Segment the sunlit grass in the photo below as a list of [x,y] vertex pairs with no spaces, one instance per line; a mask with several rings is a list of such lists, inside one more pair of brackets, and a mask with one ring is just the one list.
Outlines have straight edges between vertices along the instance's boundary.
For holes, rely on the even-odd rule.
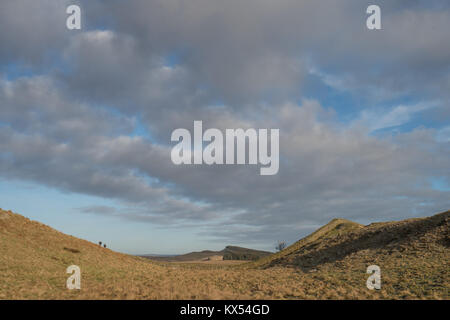
[[[327,234],[318,234],[292,249],[286,251],[289,255],[277,254],[278,263],[267,259],[262,262],[234,265],[190,263],[164,263],[118,253],[89,242],[60,233],[46,226],[9,212],[0,211],[0,299],[424,299],[449,299],[449,247],[433,236],[433,232],[448,232],[448,213],[445,225],[422,235],[423,241],[408,244],[403,251],[395,247],[361,249],[341,257],[334,261],[317,263],[313,268],[302,268],[301,261],[302,254],[320,260],[320,255],[316,257],[310,252],[316,252],[346,241],[347,237],[358,240],[359,225],[348,225],[339,232],[333,228],[326,228]],[[366,288],[366,267],[371,264],[378,264],[382,270],[382,290],[372,292]],[[66,285],[66,268],[73,263],[81,268],[81,290],[67,290]],[[309,252],[305,246],[319,240],[319,245],[312,245]]]

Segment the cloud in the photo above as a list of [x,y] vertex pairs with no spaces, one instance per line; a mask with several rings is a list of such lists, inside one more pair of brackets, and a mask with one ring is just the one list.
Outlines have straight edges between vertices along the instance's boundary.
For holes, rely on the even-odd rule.
[[399,126],[407,123],[411,121],[412,117],[422,112],[440,106],[439,102],[435,101],[424,103],[420,103],[413,105],[403,105],[395,106],[385,113],[381,115],[379,114],[380,112],[365,110],[361,113],[359,119],[355,120],[354,125],[361,125],[367,128],[372,131]]
[[437,140],[440,142],[450,142],[450,126],[448,126],[441,129],[437,132]]
[[[390,1],[382,1],[383,15],[383,31],[369,32],[365,26],[367,2],[341,1],[338,7],[333,1],[322,1],[318,4],[286,0],[277,1],[276,5],[268,1],[251,1],[244,3],[237,1],[218,2],[203,0],[189,1],[170,0],[166,1],[131,1],[127,2],[111,1],[106,4],[94,1],[83,3],[91,26],[98,20],[114,21],[112,30],[100,31],[93,29],[70,37],[70,46],[66,46],[67,58],[76,63],[67,79],[75,93],[112,103],[118,99],[126,110],[145,110],[156,104],[158,110],[162,105],[182,108],[187,103],[202,104],[219,99],[239,111],[249,102],[261,101],[284,102],[286,97],[299,98],[305,93],[302,89],[312,80],[309,72],[312,66],[322,75],[325,83],[341,90],[381,101],[412,94],[445,95],[448,91],[448,74],[450,50],[448,33],[444,31],[450,15],[450,8],[446,5],[437,6],[433,1],[427,7],[413,1],[395,4]],[[161,70],[161,64],[167,57],[177,55],[177,63],[166,70],[172,71],[170,78],[162,75],[160,84],[149,80]],[[148,88],[159,88],[157,93],[147,94]],[[174,99],[162,98],[163,92],[170,93]],[[133,103],[125,103],[126,99],[133,99]],[[115,94],[120,86],[121,95]]]
[[[7,113],[1,117],[14,125],[0,128],[0,148],[6,151],[6,156],[0,158],[0,175],[10,178],[30,180],[67,191],[94,195],[117,200],[122,203],[123,208],[112,212],[97,208],[82,211],[174,226],[207,226],[210,235],[224,236],[225,231],[214,232],[220,226],[229,226],[229,236],[242,228],[248,228],[247,238],[254,238],[270,229],[280,237],[289,227],[293,236],[303,222],[310,225],[338,216],[353,218],[367,217],[375,211],[387,216],[418,210],[423,213],[444,208],[449,203],[441,193],[423,185],[429,177],[442,175],[448,167],[448,151],[441,149],[430,131],[414,131],[386,141],[367,136],[365,132],[343,127],[315,100],[304,100],[301,105],[290,103],[274,107],[261,105],[258,109],[266,112],[264,117],[234,117],[227,109],[210,111],[215,115],[222,114],[220,118],[210,117],[218,121],[225,119],[232,123],[259,128],[280,128],[280,147],[282,163],[279,174],[268,179],[259,175],[256,169],[245,166],[175,166],[170,161],[170,145],[159,145],[140,137],[131,137],[125,134],[130,131],[127,126],[115,132],[123,117],[104,117],[103,113],[71,104],[64,95],[40,77],[25,80],[21,79],[12,82],[4,81],[0,96]],[[72,110],[77,108],[83,112],[71,114],[71,122],[82,123],[86,127],[68,126],[63,109]],[[15,125],[11,110],[22,110],[22,128],[35,128],[28,132]],[[35,108],[27,109],[23,99],[41,107],[37,117]],[[61,140],[60,131],[70,132],[70,139]],[[205,121],[205,128],[217,123]],[[92,130],[93,121],[100,130]],[[92,122],[79,121],[79,116]],[[424,198],[430,203],[423,206]],[[291,228],[294,221],[297,227]]]
[[3,30],[0,34],[0,59],[3,63],[18,63],[39,69],[44,65],[49,66],[54,60],[54,51],[61,50],[69,42],[68,33],[65,27],[66,14],[65,11],[71,1],[65,0],[59,1],[45,0],[41,1],[23,0],[12,1],[7,0],[0,3],[0,29]]
[[[68,32],[65,28],[65,2],[3,1],[0,7],[1,30],[17,30],[14,35],[4,32],[0,37],[0,177],[32,181],[64,191],[88,194],[115,200],[118,206],[79,208],[82,213],[106,215],[167,226],[197,228],[200,234],[217,239],[236,239],[272,242],[287,237],[289,241],[337,216],[365,222],[429,214],[449,208],[448,192],[433,189],[429,177],[449,178],[448,118],[450,42],[447,25],[450,15],[450,7],[438,1],[380,1],[383,12],[383,31],[371,34],[365,27],[366,1],[340,1],[302,2],[289,0],[257,1],[164,0],[160,1],[81,1],[85,29],[79,32]],[[192,128],[193,120],[202,120],[205,128],[280,128],[280,174],[269,178],[260,176],[254,166],[174,166],[170,160],[170,133],[177,128]],[[311,98],[307,87],[318,80],[326,91],[349,93],[354,99],[358,117],[349,124],[343,124],[334,105],[323,107],[319,95]],[[441,130],[424,126],[392,136],[374,137],[372,131],[408,123],[424,115],[441,119]],[[10,77],[11,64],[15,68],[25,64],[31,70],[29,74]],[[358,110],[359,101],[382,106]],[[25,19],[24,6],[32,10],[31,19]]]

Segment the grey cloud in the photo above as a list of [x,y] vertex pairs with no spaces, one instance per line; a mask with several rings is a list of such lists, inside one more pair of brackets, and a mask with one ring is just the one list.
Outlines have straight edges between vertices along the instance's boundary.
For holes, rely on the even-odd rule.
[[[117,31],[139,39],[136,49],[143,56],[163,56],[178,52],[182,66],[190,73],[190,84],[207,85],[212,93],[232,105],[238,102],[260,99],[283,98],[288,94],[296,96],[301,93],[301,86],[307,76],[305,61],[309,60],[326,74],[337,75],[348,74],[350,88],[360,88],[370,92],[382,89],[393,94],[404,94],[416,91],[436,93],[436,84],[446,77],[449,68],[450,40],[446,28],[450,15],[449,7],[437,1],[424,5],[417,1],[383,1],[379,3],[383,10],[383,31],[371,32],[365,28],[366,10],[371,1],[340,1],[338,6],[334,1],[304,2],[286,0],[278,1],[276,5],[269,1],[237,1],[215,2],[200,0],[185,2],[177,0],[149,2],[145,1],[111,2],[102,11],[115,19]],[[449,89],[445,87],[439,93],[443,93]]]
[[[282,166],[278,175],[269,178],[260,176],[254,167],[225,166],[221,167],[178,167],[169,162],[170,146],[154,144],[140,137],[131,137],[105,129],[94,132],[87,138],[83,131],[71,130],[72,140],[62,142],[51,135],[65,118],[52,115],[53,122],[47,123],[48,117],[36,117],[29,121],[37,130],[47,124],[49,130],[27,133],[17,132],[14,126],[0,128],[0,149],[7,151],[0,159],[0,173],[5,177],[30,180],[68,191],[95,195],[121,201],[125,208],[113,213],[114,216],[141,221],[173,225],[198,226],[203,223],[210,231],[206,234],[221,236],[225,231],[216,234],[213,230],[229,224],[230,235],[242,228],[248,228],[247,238],[255,237],[270,228],[277,237],[294,222],[298,224],[315,224],[336,216],[361,219],[377,212],[376,217],[397,217],[401,215],[422,214],[444,208],[449,205],[446,193],[433,190],[426,180],[431,176],[444,176],[449,179],[448,165],[449,151],[435,141],[433,132],[423,129],[384,139],[367,136],[367,131],[343,127],[315,101],[305,99],[301,106],[290,103],[267,109],[264,117],[235,118],[225,109],[221,116],[232,123],[256,127],[281,128],[280,144]],[[0,97],[9,96],[8,104],[4,104],[10,112],[15,109],[14,101],[24,106],[22,100],[12,96],[32,97],[34,105],[42,105],[40,112],[50,114],[60,112],[51,105],[48,94],[32,95],[34,86],[17,86],[23,90],[14,91],[15,85],[8,83],[9,89],[4,88]],[[116,125],[108,118],[96,117],[94,112],[91,116],[100,128]],[[54,94],[58,99],[63,107],[64,95]],[[105,214],[104,210],[89,210],[96,213]],[[290,228],[293,237],[297,228]],[[214,115],[220,114],[219,110],[213,110]],[[26,116],[27,108],[21,110]]]
[[[88,194],[116,200],[119,208],[94,207],[78,209],[83,213],[109,215],[137,221],[202,229],[202,235],[218,239],[234,238],[244,243],[253,240],[272,242],[284,236],[290,241],[337,216],[366,222],[434,213],[449,208],[448,192],[433,189],[429,180],[433,176],[449,179],[449,143],[445,132],[422,128],[393,136],[371,136],[371,121],[379,126],[400,122],[421,108],[388,112],[380,121],[377,112],[368,112],[360,125],[343,126],[332,109],[326,109],[316,101],[304,99],[304,87],[314,75],[327,86],[369,99],[389,100],[401,94],[425,102],[439,100],[440,105],[428,113],[447,124],[450,49],[447,29],[450,7],[438,1],[381,1],[384,31],[370,34],[365,28],[366,1],[317,2],[281,1],[164,1],[81,1],[87,30],[70,34],[54,26],[65,22],[59,12],[62,5],[44,0],[40,9],[35,2],[26,2],[34,13],[32,21],[10,18],[25,2],[2,2],[0,10],[1,29],[16,28],[15,37],[4,32],[0,33],[0,66],[23,60],[45,74],[0,80],[0,173],[2,177],[35,181],[64,191]],[[278,176],[262,177],[254,166],[175,166],[170,161],[170,132],[177,127],[191,128],[194,120],[203,120],[205,128],[280,128],[281,167]],[[140,123],[149,135],[141,138],[134,133]],[[179,55],[179,61],[171,66],[166,60],[169,55]],[[48,50],[56,52],[55,61],[46,60]]]
[[[103,101],[121,103],[126,110],[135,110],[137,103],[143,110],[158,102],[174,108],[176,100],[182,109],[185,103],[173,90],[185,95],[207,87],[206,101],[223,100],[229,105],[241,109],[242,103],[261,99],[279,101],[288,96],[301,98],[303,84],[309,80],[306,60],[327,75],[340,77],[347,74],[346,88],[353,92],[358,89],[380,97],[379,91],[396,96],[419,92],[432,94],[449,92],[448,81],[450,54],[449,35],[446,31],[450,13],[449,6],[438,1],[430,1],[425,5],[419,1],[379,1],[383,14],[383,31],[370,33],[365,27],[366,9],[370,1],[341,1],[338,6],[334,1],[308,2],[281,0],[276,5],[271,1],[231,1],[221,2],[198,0],[186,2],[178,0],[152,1],[81,1],[86,32],[69,33],[65,28],[65,2],[2,1],[2,30],[15,30],[14,34],[6,32],[2,33],[2,55],[11,61],[24,60],[34,65],[39,60],[60,59],[55,52],[64,50],[74,64],[69,67],[73,73],[65,79],[76,93]],[[174,76],[160,90],[172,92],[173,100],[156,100],[154,95],[146,95],[147,90],[156,86],[149,79],[158,69],[158,62],[172,54],[180,56],[182,74]],[[93,31],[103,26],[113,28],[103,32]]]
[[66,28],[66,9],[68,5],[73,3],[73,1],[65,0],[58,1],[48,0],[35,1],[31,0],[6,0],[0,2],[0,58],[3,63],[9,63],[24,64],[25,66],[41,70],[43,65],[48,66],[53,63],[58,51],[62,50],[69,40],[69,33]]

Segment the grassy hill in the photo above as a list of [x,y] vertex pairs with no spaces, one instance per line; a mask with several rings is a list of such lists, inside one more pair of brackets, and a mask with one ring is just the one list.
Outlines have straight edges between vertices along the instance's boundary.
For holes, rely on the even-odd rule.
[[254,263],[254,266],[266,266],[279,261],[283,257],[288,256],[297,252],[307,245],[314,242],[318,242],[332,238],[336,236],[343,235],[353,230],[357,230],[363,228],[363,226],[359,224],[343,219],[333,219],[330,223],[320,228],[311,234],[304,238],[296,242],[283,250],[279,252],[263,258]]
[[[237,266],[154,262],[148,259],[119,253],[100,247],[96,244],[61,233],[45,225],[9,211],[0,210],[0,299],[319,299],[413,299],[450,299],[449,250],[449,211],[427,218],[374,224],[362,226],[349,221],[337,219],[279,253],[268,256],[256,261]],[[382,272],[382,289],[375,291],[367,290],[365,283],[367,278],[366,267],[372,264],[380,265]],[[81,290],[67,290],[66,285],[66,268],[74,263],[81,268]]]
[[328,279],[335,282],[348,281],[347,285],[358,285],[359,281],[355,281],[348,277],[349,273],[358,275],[360,270],[372,264],[380,266],[382,274],[382,280],[385,285],[389,282],[396,294],[403,298],[407,298],[413,295],[422,296],[432,296],[439,292],[438,296],[450,299],[450,210],[430,217],[411,219],[401,221],[374,223],[364,226],[342,219],[335,219],[315,232],[280,252],[253,263],[251,267],[266,269],[281,266],[288,268],[294,268],[303,272],[316,275],[323,279]]
[[162,267],[142,262],[142,258],[122,254],[99,246],[99,245],[61,233],[45,225],[9,211],[0,210],[0,299],[18,298],[22,299],[37,298],[56,298],[87,297],[76,292],[68,291],[64,286],[69,275],[65,273],[67,267],[73,264],[81,267],[82,273],[82,287],[89,288],[96,291],[94,298],[110,297],[108,291],[117,281],[118,276],[132,273],[137,275],[141,272],[160,271]]
[[270,252],[257,250],[245,248],[234,246],[228,246],[222,251],[223,253],[223,259],[226,260],[257,260],[270,255],[273,254]]
[[374,223],[365,226],[343,219],[334,219],[329,223],[307,237],[302,239],[280,252],[260,260],[254,266],[267,267],[278,265],[299,267],[306,271],[326,263],[349,260],[353,263],[359,259],[367,260],[376,255],[376,259],[384,264],[388,264],[392,260],[405,256],[411,259],[415,257],[428,258],[428,262],[432,262],[434,258],[437,265],[440,257],[450,258],[448,250],[450,241],[449,211],[431,217],[411,219],[395,222]]
[[193,252],[181,255],[169,256],[157,256],[147,255],[141,256],[149,259],[157,261],[176,262],[197,261],[209,259],[232,260],[257,260],[268,255],[273,254],[270,252],[257,250],[235,246],[226,246],[223,250],[217,251],[206,250],[198,252]]

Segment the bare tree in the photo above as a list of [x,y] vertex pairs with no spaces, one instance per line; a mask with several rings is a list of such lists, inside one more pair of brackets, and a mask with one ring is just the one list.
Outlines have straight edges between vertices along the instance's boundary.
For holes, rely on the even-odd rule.
[[285,241],[278,241],[278,242],[275,248],[277,251],[281,251],[287,247],[285,246],[287,246]]

